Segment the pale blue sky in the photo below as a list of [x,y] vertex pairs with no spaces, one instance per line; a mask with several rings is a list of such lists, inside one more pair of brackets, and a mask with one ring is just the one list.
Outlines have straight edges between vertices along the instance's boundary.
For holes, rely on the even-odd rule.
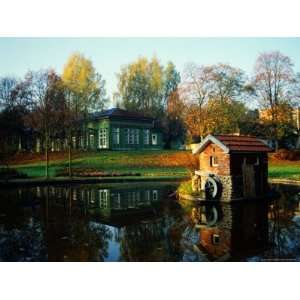
[[52,67],[60,74],[65,63],[72,52],[79,51],[92,60],[97,71],[101,73],[106,81],[109,97],[116,89],[116,74],[122,65],[129,63],[141,56],[151,57],[155,54],[163,64],[170,60],[174,62],[181,73],[185,64],[192,61],[201,64],[211,64],[221,62],[228,63],[245,71],[247,75],[251,75],[256,57],[260,52],[278,50],[291,57],[295,65],[295,71],[300,72],[300,38],[0,38],[0,76],[9,75],[22,76],[29,70],[35,70]]

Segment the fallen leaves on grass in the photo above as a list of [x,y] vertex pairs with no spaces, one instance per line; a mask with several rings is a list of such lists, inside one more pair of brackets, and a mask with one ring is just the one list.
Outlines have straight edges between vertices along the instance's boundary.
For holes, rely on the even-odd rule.
[[[123,173],[113,172],[111,173],[99,171],[100,170],[90,168],[86,169],[87,168],[75,168],[73,169],[72,170],[72,175],[76,177],[110,177],[129,176],[139,176],[142,174],[138,173]],[[61,170],[56,173],[56,176],[64,176],[64,177],[69,175],[68,169],[66,168],[62,170]]]

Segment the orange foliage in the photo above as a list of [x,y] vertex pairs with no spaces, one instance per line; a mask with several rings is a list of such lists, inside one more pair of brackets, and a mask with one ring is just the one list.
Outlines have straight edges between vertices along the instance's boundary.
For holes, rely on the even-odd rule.
[[287,104],[283,103],[260,111],[260,117],[261,121],[265,122],[269,122],[273,121],[280,124],[289,124],[292,120],[293,109]]

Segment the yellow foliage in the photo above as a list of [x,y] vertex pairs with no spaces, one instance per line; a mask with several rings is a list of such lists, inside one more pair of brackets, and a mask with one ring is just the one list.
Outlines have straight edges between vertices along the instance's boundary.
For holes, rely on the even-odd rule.
[[74,92],[80,94],[85,94],[90,92],[96,88],[95,77],[96,73],[91,61],[91,60],[85,58],[81,53],[75,53],[71,55],[66,64],[63,71],[62,78],[63,81],[68,88]]
[[280,103],[282,104],[274,105],[273,107],[261,110],[259,116],[261,121],[265,123],[270,123],[274,122],[275,123],[284,125],[285,124],[290,124],[292,120],[293,108],[286,103]]

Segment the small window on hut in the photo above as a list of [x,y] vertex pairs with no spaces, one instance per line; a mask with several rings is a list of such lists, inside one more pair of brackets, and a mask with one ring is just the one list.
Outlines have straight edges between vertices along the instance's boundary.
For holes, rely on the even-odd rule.
[[214,167],[217,166],[218,166],[218,160],[217,156],[210,156],[210,166]]

